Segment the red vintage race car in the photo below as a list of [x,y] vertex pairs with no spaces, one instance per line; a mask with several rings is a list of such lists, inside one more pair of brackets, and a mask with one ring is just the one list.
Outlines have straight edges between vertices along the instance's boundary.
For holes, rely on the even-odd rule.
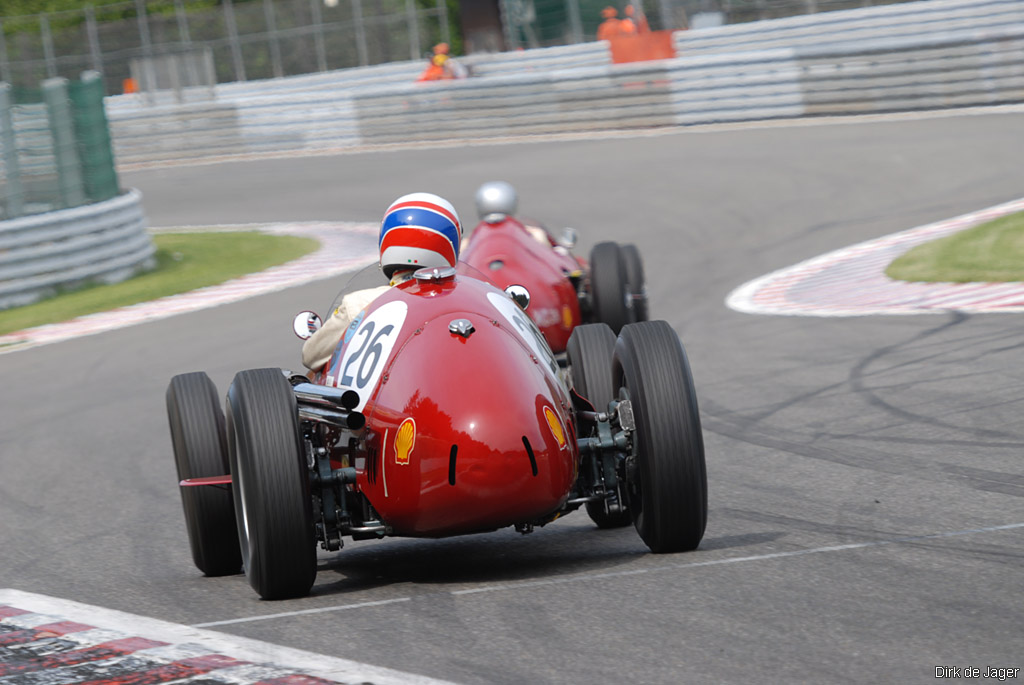
[[465,242],[460,259],[478,270],[501,289],[516,284],[526,287],[531,295],[529,313],[556,355],[563,353],[574,328],[583,323],[605,322],[617,334],[625,324],[648,320],[647,294],[642,261],[636,245],[601,242],[594,246],[587,261],[569,252],[576,244],[576,230],[567,228],[557,241],[540,222],[514,217],[517,202],[514,188],[503,182],[488,182],[477,191],[477,207],[482,219]]
[[[606,324],[579,325],[568,340],[569,371],[560,368],[542,334],[512,297],[465,264],[457,269],[420,269],[413,279],[382,294],[352,323],[326,368],[312,380],[276,368],[239,371],[228,390],[225,417],[213,383],[203,371],[174,376],[167,391],[168,416],[190,542],[196,566],[208,576],[235,573],[242,565],[256,593],[267,599],[307,595],[316,576],[316,547],[337,551],[346,536],[356,540],[389,536],[442,537],[513,527],[524,534],[584,505],[599,527],[634,524],[644,542],[656,553],[696,549],[704,533],[707,512],[705,458],[696,395],[685,351],[674,331],[662,320],[627,324],[617,337]],[[306,312],[296,319],[296,331],[307,338],[315,316]]]

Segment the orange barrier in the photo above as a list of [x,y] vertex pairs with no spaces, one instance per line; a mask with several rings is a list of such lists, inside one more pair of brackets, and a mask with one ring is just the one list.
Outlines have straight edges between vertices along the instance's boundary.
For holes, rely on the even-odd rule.
[[646,33],[614,36],[609,39],[612,63],[623,63],[674,58],[676,54],[673,42],[673,31],[656,31]]

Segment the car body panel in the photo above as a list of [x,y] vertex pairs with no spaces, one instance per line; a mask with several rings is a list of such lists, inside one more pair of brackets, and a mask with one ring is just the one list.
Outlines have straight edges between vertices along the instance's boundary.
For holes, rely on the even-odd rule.
[[530,292],[531,300],[527,311],[544,335],[554,353],[563,353],[573,328],[583,322],[577,290],[568,277],[582,274],[584,266],[569,253],[556,248],[552,242],[545,246],[530,234],[525,225],[513,218],[509,217],[497,223],[482,222],[475,228],[462,252],[461,259],[481,272],[500,289],[515,284],[525,286]]
[[[442,536],[487,530],[536,520],[562,507],[576,479],[579,460],[568,393],[553,356],[536,327],[505,293],[478,279],[462,274],[439,282],[415,280],[393,288],[373,302],[346,335],[319,382],[361,392],[360,410],[366,415],[364,452],[355,459],[356,485],[395,535]],[[449,330],[452,320],[467,319],[474,329],[466,335]]]

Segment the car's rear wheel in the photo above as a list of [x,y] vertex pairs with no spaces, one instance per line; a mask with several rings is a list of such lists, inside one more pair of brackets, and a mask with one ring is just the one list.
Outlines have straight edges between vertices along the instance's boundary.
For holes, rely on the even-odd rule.
[[[612,378],[612,361],[616,340],[615,335],[605,323],[580,325],[573,330],[567,345],[567,355],[570,367],[570,373],[576,393],[587,399],[597,411],[606,411],[615,394]],[[594,502],[587,502],[585,506],[589,516],[599,528],[610,528],[628,525],[632,521],[629,512],[617,498]]]
[[636,322],[648,320],[648,305],[644,269],[642,259],[638,250],[634,244],[626,244],[621,247],[624,261],[629,292],[632,298],[632,320]]
[[[166,392],[167,409],[178,480],[224,475],[229,472],[224,414],[220,406],[217,390],[211,379],[203,371],[173,376]],[[179,487],[193,560],[197,568],[208,576],[219,576],[237,573],[242,565],[230,486],[190,486]]]
[[623,328],[616,345],[613,367],[613,378],[621,397],[630,399],[636,426],[633,435],[633,451],[626,464],[627,501],[636,529],[649,548],[656,554],[696,549],[703,536],[707,517],[707,485],[704,449],[696,393],[686,353],[674,330],[664,320],[632,324]]
[[288,381],[279,369],[257,369],[238,372],[229,390],[228,399],[229,453],[238,530],[243,562],[250,584],[263,599],[281,599],[307,595],[316,577],[316,555],[309,476],[300,434],[295,396]]
[[632,311],[630,303],[625,259],[620,248],[615,242],[602,242],[594,246],[590,256],[590,277],[592,308],[596,321],[606,323],[616,335],[624,325],[632,321]]

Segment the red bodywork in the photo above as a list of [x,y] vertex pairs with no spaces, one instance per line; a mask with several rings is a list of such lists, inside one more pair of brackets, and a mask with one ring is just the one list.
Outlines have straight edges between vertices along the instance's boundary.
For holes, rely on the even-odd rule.
[[[537,346],[537,331],[506,295],[492,285],[462,274],[440,282],[413,280],[392,289],[373,302],[316,382],[354,389],[361,365],[356,347],[374,339],[372,331],[360,336],[377,311],[402,311],[401,302],[408,308],[389,353],[382,353],[384,366],[376,383],[366,387],[361,410],[366,417],[365,452],[355,455],[356,486],[397,536],[444,536],[488,530],[538,520],[563,506],[576,479],[579,458],[567,391],[548,348]],[[466,318],[475,329],[467,337],[448,330],[451,321]],[[386,328],[379,320],[376,331]]]
[[498,223],[481,222],[472,233],[460,259],[474,267],[501,289],[514,284],[525,286],[531,294],[531,301],[527,311],[543,333],[551,349],[556,353],[564,352],[571,332],[582,320],[577,292],[569,276],[582,274],[582,266],[572,255],[555,251],[553,242],[545,245],[532,237],[523,224],[513,218],[507,218]]

